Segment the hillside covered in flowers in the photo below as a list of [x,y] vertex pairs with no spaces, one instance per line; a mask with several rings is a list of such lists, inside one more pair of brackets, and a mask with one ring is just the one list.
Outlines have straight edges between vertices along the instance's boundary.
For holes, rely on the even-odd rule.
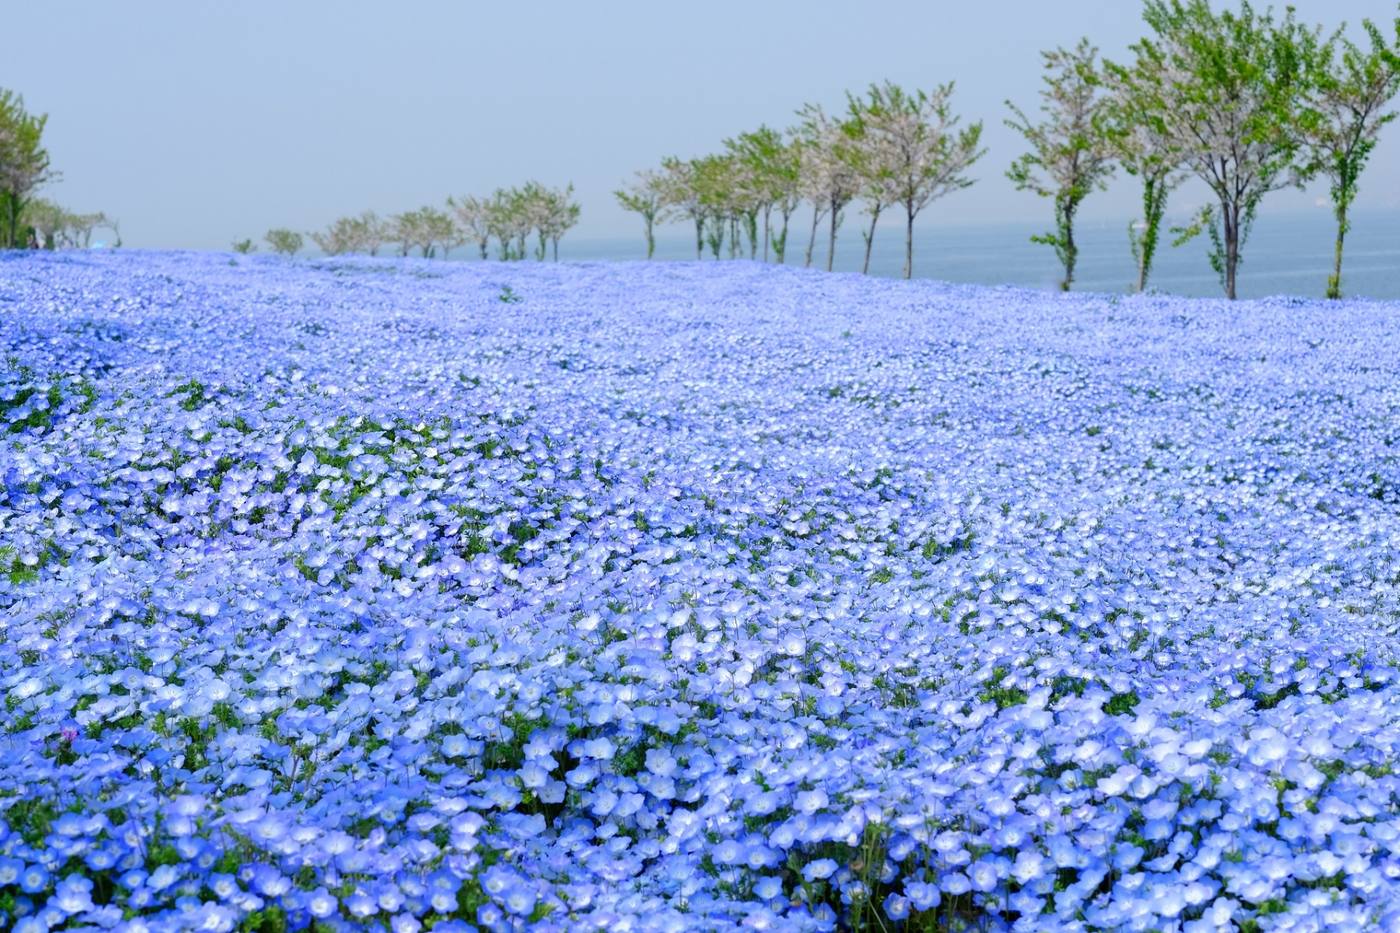
[[454,264],[365,258],[297,262],[198,254],[73,254],[0,257],[0,926],[11,930],[572,929],[1244,930],[1400,929],[1400,305],[1114,298],[872,280],[751,264]]

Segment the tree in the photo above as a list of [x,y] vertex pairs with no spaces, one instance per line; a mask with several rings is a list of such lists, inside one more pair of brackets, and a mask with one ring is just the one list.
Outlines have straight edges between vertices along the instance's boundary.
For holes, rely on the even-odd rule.
[[638,171],[634,179],[625,187],[614,191],[615,198],[624,210],[638,214],[643,221],[646,246],[646,257],[649,261],[653,258],[655,246],[654,231],[655,223],[666,221],[669,207],[666,198],[666,189],[664,177],[650,170]]
[[850,149],[853,137],[860,129],[848,121],[835,121],[829,118],[818,105],[808,105],[798,112],[802,120],[799,131],[803,140],[802,152],[805,157],[802,173],[804,195],[815,205],[812,232],[807,251],[806,265],[810,266],[817,227],[822,216],[828,217],[829,227],[827,272],[833,269],[837,231],[843,218],[844,208],[859,193],[860,181]]
[[662,162],[665,200],[679,216],[691,221],[695,227],[696,260],[701,260],[704,243],[705,210],[698,184],[697,173],[697,160],[682,160],[676,157],[668,157]]
[[563,189],[543,189],[543,223],[541,227],[542,233],[550,239],[552,260],[558,262],[558,242],[578,221],[581,211],[580,205],[572,199],[573,186],[571,182]]
[[19,221],[27,202],[37,188],[56,177],[50,166],[49,154],[42,144],[42,136],[47,120],[47,115],[31,115],[24,109],[22,97],[6,89],[0,89],[0,248],[16,248],[24,245]]
[[1210,188],[1217,204],[1180,241],[1203,227],[1213,242],[1210,259],[1230,300],[1236,298],[1238,265],[1261,200],[1271,191],[1300,183],[1307,177],[1296,161],[1304,142],[1305,110],[1303,106],[1309,75],[1306,64],[1315,54],[1319,33],[1298,27],[1291,9],[1276,23],[1271,13],[1257,14],[1246,0],[1237,12],[1214,12],[1206,0],[1147,0],[1143,16],[1153,35],[1131,46],[1139,59],[1138,75],[1144,104],[1161,117],[1166,134],[1184,151],[1186,168]]
[[280,255],[292,256],[299,252],[303,245],[303,239],[300,234],[285,228],[273,228],[266,233],[264,239],[275,252]]
[[890,206],[892,198],[890,186],[893,154],[880,137],[871,132],[873,123],[877,120],[877,114],[867,109],[867,102],[847,92],[847,123],[852,127],[850,143],[844,150],[857,179],[858,195],[862,200],[864,212],[870,217],[869,227],[860,229],[865,246],[862,274],[868,274],[876,228],[881,214]]
[[436,207],[426,206],[417,211],[421,228],[420,248],[427,244],[422,254],[427,258],[432,258],[440,250],[441,258],[446,259],[449,253],[464,242],[462,235],[452,215]]
[[491,236],[491,230],[488,223],[488,204],[475,196],[465,196],[460,201],[449,198],[448,205],[455,215],[458,226],[468,241],[475,243],[478,249],[480,259],[484,260],[488,259],[488,249]]
[[52,250],[58,247],[70,222],[70,216],[66,210],[54,203],[45,199],[36,197],[29,200],[26,204],[20,220],[20,228],[34,230],[42,248]]
[[238,254],[247,255],[256,252],[258,247],[254,241],[250,238],[236,241],[232,244],[232,250]]
[[[797,190],[798,168],[795,152],[779,131],[763,125],[756,130],[725,140],[726,149],[737,164],[737,174],[745,189],[741,197],[750,229],[751,258],[757,257],[755,241],[760,237],[763,245],[763,261],[769,261],[770,246],[777,247],[780,241],[783,249],[776,249],[780,257],[785,248],[787,225],[798,199]],[[776,206],[782,217],[782,231],[777,240],[771,230],[771,215]],[[761,232],[757,222],[761,217]]]
[[1061,48],[1043,54],[1045,88],[1041,91],[1043,122],[1033,123],[1011,100],[1006,102],[1016,117],[1005,122],[1022,135],[1032,150],[1016,159],[1006,174],[1017,188],[1054,200],[1056,231],[1032,237],[1034,242],[1052,246],[1064,269],[1060,287],[1066,291],[1072,287],[1078,251],[1074,238],[1074,218],[1084,199],[1095,190],[1104,188],[1113,172],[1112,152],[1101,131],[1105,107],[1097,61],[1097,50],[1084,38],[1072,51]]
[[1333,270],[1328,280],[1327,298],[1340,299],[1344,240],[1350,229],[1349,210],[1357,194],[1360,176],[1376,145],[1381,128],[1396,118],[1395,112],[1384,109],[1400,90],[1400,19],[1395,20],[1396,41],[1393,46],[1370,20],[1362,22],[1371,48],[1363,49],[1339,33],[1317,49],[1307,101],[1306,141],[1313,168],[1328,179],[1337,228]]
[[1140,57],[1129,66],[1104,62],[1105,80],[1109,96],[1101,116],[1100,131],[1120,166],[1140,182],[1143,214],[1140,224],[1130,223],[1128,231],[1130,247],[1137,267],[1136,291],[1143,292],[1146,288],[1160,240],[1161,228],[1169,196],[1186,177],[1181,167],[1187,155],[1180,142],[1170,130],[1164,115],[1155,109],[1149,74],[1150,65]]
[[[801,200],[801,170],[802,164],[801,143],[790,136],[782,141],[781,147],[774,153],[766,168],[766,182],[771,186],[769,192],[773,199],[773,208],[777,210],[781,220],[779,231],[768,235],[768,241],[772,244],[775,261],[783,265],[785,259],[790,220]],[[765,244],[765,260],[767,257],[767,248]]]
[[[980,121],[959,130],[961,118],[953,114],[950,104],[955,85],[951,82],[934,88],[931,92],[907,93],[897,85],[887,82],[882,86],[871,86],[863,110],[865,126],[865,147],[880,153],[876,158],[884,179],[882,184],[891,203],[901,205],[906,213],[904,278],[912,277],[914,220],[930,203],[975,183],[966,173],[986,152],[980,145],[983,126]],[[867,241],[867,267],[869,260],[869,245]]]

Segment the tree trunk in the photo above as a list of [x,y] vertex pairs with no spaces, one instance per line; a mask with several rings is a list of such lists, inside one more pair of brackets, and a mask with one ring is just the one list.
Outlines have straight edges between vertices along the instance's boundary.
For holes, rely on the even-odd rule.
[[821,215],[815,202],[813,208],[813,217],[809,242],[806,250],[804,268],[811,268],[817,230]]
[[877,204],[873,208],[869,230],[865,235],[865,245],[864,260],[862,270],[862,274],[868,274],[872,251],[874,236],[878,219],[883,208],[882,205]]
[[559,238],[554,236],[551,240],[552,257],[552,261],[557,262],[558,260],[558,250]]
[[1342,298],[1341,285],[1341,277],[1344,242],[1348,228],[1347,219],[1347,208],[1344,204],[1339,206],[1337,210],[1338,226],[1335,243],[1334,256],[1334,270],[1329,279],[1326,295],[1328,299],[1336,300]]
[[480,255],[480,259],[484,261],[488,259],[488,252],[489,240],[480,240],[478,243]]
[[912,232],[915,213],[911,204],[906,201],[906,229],[905,258],[903,272],[903,277],[909,280],[912,276]]
[[774,245],[775,259],[776,263],[781,264],[785,264],[785,258],[789,224],[789,213],[784,213],[782,217],[782,225],[780,235],[781,247],[776,240]]
[[1237,270],[1239,255],[1239,220],[1237,207],[1231,205],[1222,212],[1223,216],[1225,247],[1225,285],[1226,297],[1232,301],[1237,299]]
[[647,251],[646,256],[647,260],[652,260],[654,252],[654,236],[653,231],[654,219],[649,216],[646,220],[646,237]]
[[834,253],[836,241],[839,212],[834,198],[830,206],[830,220],[828,250],[826,269],[829,272],[833,271],[834,263]]
[[703,215],[697,214],[695,218],[696,230],[696,261],[702,260],[704,243],[703,228],[704,224]]
[[763,263],[769,262],[770,217],[772,208],[771,205],[765,205],[762,216],[763,252]]

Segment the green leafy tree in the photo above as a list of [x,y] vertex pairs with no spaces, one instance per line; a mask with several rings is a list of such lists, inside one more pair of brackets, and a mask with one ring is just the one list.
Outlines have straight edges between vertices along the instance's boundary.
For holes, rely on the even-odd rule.
[[258,248],[255,242],[250,238],[246,238],[235,242],[231,245],[233,251],[242,255],[247,255],[256,252]]
[[1362,23],[1369,42],[1369,48],[1360,47],[1340,33],[1318,48],[1309,85],[1306,141],[1313,169],[1328,179],[1337,228],[1333,270],[1328,280],[1326,297],[1340,299],[1344,241],[1350,229],[1349,211],[1357,196],[1360,177],[1377,144],[1380,130],[1397,116],[1385,108],[1400,90],[1400,19],[1396,19],[1393,43],[1370,20]]
[[1140,220],[1129,224],[1128,237],[1137,272],[1136,291],[1145,292],[1161,239],[1162,225],[1170,195],[1186,177],[1182,167],[1187,153],[1171,130],[1164,115],[1157,111],[1150,78],[1144,78],[1151,65],[1140,58],[1129,66],[1105,61],[1105,80],[1110,92],[1100,128],[1120,166],[1140,183],[1143,215]]
[[466,240],[476,245],[481,260],[488,259],[488,250],[491,237],[491,230],[488,223],[488,203],[474,196],[465,196],[459,200],[452,198],[448,198],[448,205],[454,214],[459,228]]
[[666,199],[665,177],[649,170],[637,172],[635,178],[625,187],[613,192],[622,209],[638,214],[643,221],[646,247],[646,259],[652,259],[655,251],[654,227],[659,222],[664,222],[667,217],[668,205]]
[[1246,0],[1237,12],[1212,10],[1207,0],[1147,0],[1143,16],[1152,34],[1131,47],[1137,57],[1135,80],[1143,106],[1160,117],[1165,135],[1184,153],[1184,167],[1211,189],[1216,204],[1182,232],[1178,245],[1204,229],[1213,243],[1210,258],[1228,298],[1235,299],[1241,254],[1263,198],[1270,192],[1302,182],[1307,175],[1297,163],[1308,121],[1305,101],[1318,35],[1297,25],[1292,8],[1278,21],[1268,12],[1258,14]]
[[1041,107],[1042,121],[1035,124],[1016,105],[1006,102],[1016,117],[1006,123],[1021,134],[1031,149],[1014,161],[1007,174],[1016,187],[1054,200],[1056,227],[1055,232],[1035,236],[1032,241],[1052,246],[1063,267],[1062,291],[1071,289],[1079,250],[1074,238],[1074,219],[1083,201],[1094,191],[1105,187],[1114,170],[1112,151],[1101,129],[1106,107],[1096,49],[1084,38],[1072,51],[1061,48],[1043,54],[1045,73]]
[[[878,168],[878,178],[891,205],[903,206],[905,214],[905,253],[903,277],[912,277],[914,220],[929,204],[953,192],[969,187],[975,182],[966,174],[987,151],[981,147],[982,125],[980,121],[960,128],[961,119],[952,112],[951,102],[954,86],[951,82],[936,87],[930,92],[919,90],[910,94],[891,82],[871,86],[862,108],[865,126],[863,148],[876,154],[870,157]],[[873,222],[866,246],[866,265],[868,269]]]
[[844,217],[844,209],[860,192],[859,160],[855,155],[854,143],[863,128],[851,119],[837,120],[830,117],[818,105],[806,105],[798,114],[801,119],[798,133],[802,141],[803,162],[801,172],[803,194],[813,205],[813,222],[804,264],[811,265],[817,229],[822,218],[826,218],[829,226],[826,270],[832,271],[838,230]]
[[57,176],[50,166],[49,154],[41,141],[48,116],[30,114],[25,110],[22,97],[9,90],[0,89],[0,248],[17,248],[25,245],[20,222],[26,204],[36,190]]
[[278,255],[293,256],[302,249],[304,241],[300,233],[284,228],[273,228],[266,233],[264,239]]

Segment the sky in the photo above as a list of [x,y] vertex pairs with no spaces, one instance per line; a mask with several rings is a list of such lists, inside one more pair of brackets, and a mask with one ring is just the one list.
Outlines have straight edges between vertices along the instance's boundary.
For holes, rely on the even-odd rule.
[[[1048,219],[1049,204],[1012,188],[1003,173],[1021,147],[1004,122],[1008,97],[1029,110],[1037,104],[1041,51],[1088,35],[1112,59],[1143,33],[1139,4],[1128,0],[1024,0],[950,4],[936,0],[642,2],[621,0],[484,4],[464,1],[242,0],[237,3],[142,0],[114,3],[47,0],[7,5],[0,85],[22,93],[29,110],[50,115],[46,139],[62,179],[45,193],[73,211],[103,210],[119,219],[125,246],[218,249],[276,226],[318,230],[338,216],[372,208],[383,215],[535,178],[551,186],[572,182],[584,210],[574,238],[633,235],[639,221],[618,209],[610,193],[637,169],[654,166],[666,155],[694,156],[718,149],[725,138],[765,123],[784,128],[806,101],[839,109],[846,93],[886,79],[914,88],[956,80],[955,105],[967,120],[983,119],[988,154],[973,172],[980,183],[929,208],[926,223],[1018,223]],[[1400,209],[1400,128],[1388,128],[1362,181],[1361,208]],[[1335,26],[1367,17],[1389,25],[1399,12],[1394,0],[1294,0],[1301,20]],[[1138,192],[1126,178],[1085,203],[1085,220],[1133,217]],[[1320,211],[1325,189],[1271,195],[1263,211]],[[1174,204],[1179,214],[1205,201],[1204,189],[1187,186]]]

